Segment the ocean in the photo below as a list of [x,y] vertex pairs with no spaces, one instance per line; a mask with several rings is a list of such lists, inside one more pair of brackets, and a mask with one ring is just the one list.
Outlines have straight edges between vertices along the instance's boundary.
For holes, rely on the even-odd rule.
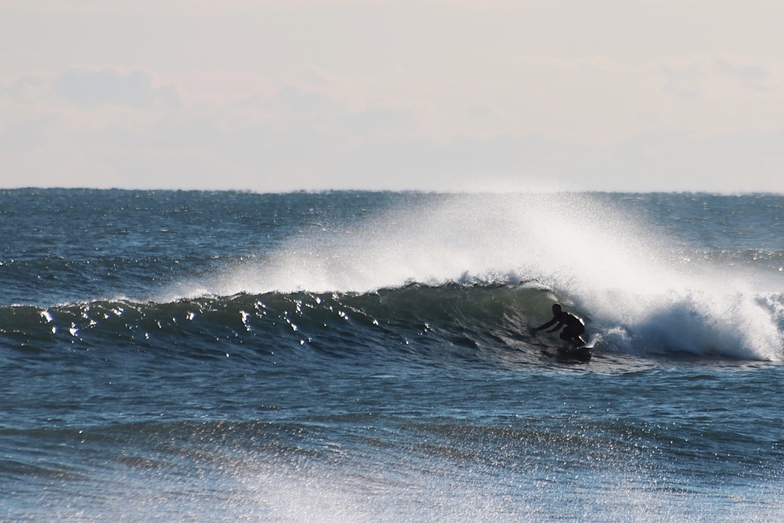
[[[783,195],[567,193],[539,194],[437,194],[410,192],[337,192],[270,194],[235,192],[20,189],[0,192],[0,521],[397,521],[775,521],[784,518],[784,201]],[[561,358],[557,334],[531,330],[549,320],[554,302],[584,319],[594,354],[588,363]]]

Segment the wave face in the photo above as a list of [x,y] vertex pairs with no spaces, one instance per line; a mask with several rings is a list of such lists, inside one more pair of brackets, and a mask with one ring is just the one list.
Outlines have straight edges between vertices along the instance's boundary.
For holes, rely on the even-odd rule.
[[[37,308],[4,307],[0,327],[10,337],[40,339],[39,331],[80,332],[74,339],[140,339],[163,334],[158,325],[176,324],[175,332],[221,336],[228,332],[251,332],[260,336],[278,335],[282,324],[299,328],[283,339],[318,340],[320,326],[348,332],[371,325],[401,327],[403,338],[425,325],[448,340],[465,338],[468,344],[494,343],[509,337],[531,342],[528,327],[548,320],[550,304],[560,302],[589,320],[590,332],[607,350],[632,354],[677,353],[769,360],[782,359],[784,239],[775,233],[782,220],[782,197],[770,196],[562,194],[540,195],[456,195],[381,193],[339,193],[276,195],[103,191],[9,191],[4,198],[32,214],[27,230],[9,230],[1,272],[8,305],[28,304]],[[355,324],[327,321],[339,309],[352,314]],[[357,336],[375,336],[372,329]]]
[[64,346],[99,353],[126,350],[167,354],[174,359],[237,358],[258,363],[330,357],[365,364],[372,360],[415,360],[433,365],[454,364],[500,365],[539,361],[542,344],[523,328],[537,310],[545,310],[552,301],[548,292],[538,288],[449,284],[436,287],[413,284],[405,287],[365,293],[284,293],[242,294],[226,297],[204,297],[168,302],[99,301],[50,307],[17,306],[0,309],[0,332],[5,342],[26,351],[43,354]]

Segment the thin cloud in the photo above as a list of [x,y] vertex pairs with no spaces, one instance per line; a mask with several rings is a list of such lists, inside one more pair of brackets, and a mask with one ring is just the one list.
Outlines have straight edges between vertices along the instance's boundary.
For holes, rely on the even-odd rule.
[[120,105],[140,109],[148,108],[157,103],[163,103],[169,105],[177,105],[179,101],[175,90],[171,88],[156,89],[149,74],[142,71],[132,71],[124,72],[109,68],[100,69],[77,69],[67,71],[57,76],[53,83],[54,90],[65,99],[84,107],[94,107],[102,105]]

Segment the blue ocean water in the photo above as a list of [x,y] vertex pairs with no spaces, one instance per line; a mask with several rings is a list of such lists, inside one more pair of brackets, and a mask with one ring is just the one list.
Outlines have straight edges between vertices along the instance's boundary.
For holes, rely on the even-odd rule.
[[[784,196],[685,194],[448,194],[341,192],[274,194],[214,192],[24,189],[0,193],[0,520],[19,521],[776,521],[784,517],[784,228]],[[555,302],[584,318],[595,349],[589,364],[559,359],[557,335],[530,331],[547,320]]]

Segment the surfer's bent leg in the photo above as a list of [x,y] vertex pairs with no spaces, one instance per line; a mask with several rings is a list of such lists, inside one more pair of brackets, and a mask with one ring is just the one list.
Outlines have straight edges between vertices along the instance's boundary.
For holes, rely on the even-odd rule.
[[582,334],[584,334],[585,330],[584,328],[567,327],[561,332],[560,337],[562,340],[567,341],[574,342],[578,344],[583,344],[584,342],[581,337]]

